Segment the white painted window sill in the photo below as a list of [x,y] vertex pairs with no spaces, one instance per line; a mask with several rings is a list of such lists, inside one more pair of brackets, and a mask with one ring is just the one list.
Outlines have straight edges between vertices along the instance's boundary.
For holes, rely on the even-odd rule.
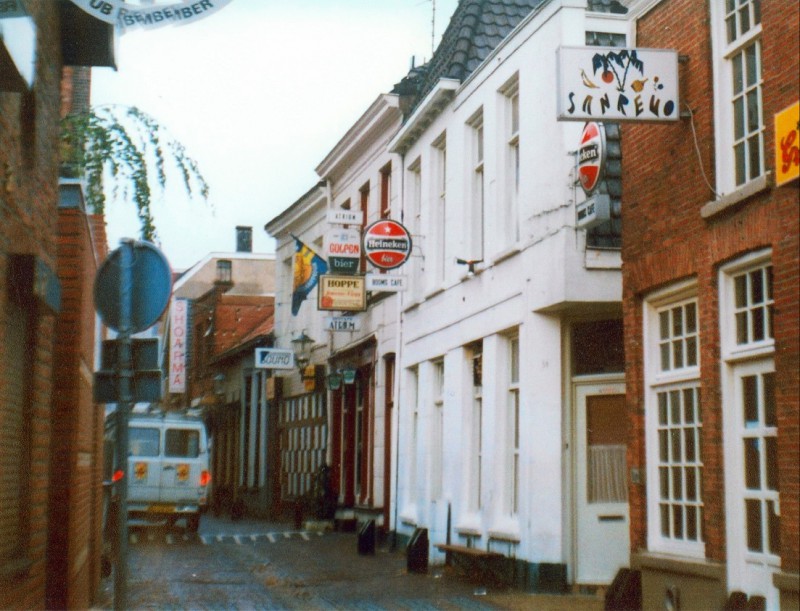
[[721,213],[747,199],[771,187],[771,172],[768,172],[763,175],[747,183],[731,193],[722,196],[716,200],[710,201],[703,205],[701,209],[701,218],[708,219]]

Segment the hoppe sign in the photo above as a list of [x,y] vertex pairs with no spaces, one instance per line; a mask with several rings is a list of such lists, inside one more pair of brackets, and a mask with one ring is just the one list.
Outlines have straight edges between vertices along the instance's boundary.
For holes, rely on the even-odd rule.
[[382,269],[394,269],[405,263],[410,256],[412,245],[411,235],[403,225],[396,221],[389,219],[382,219],[371,224],[365,230],[363,238],[364,252],[367,259],[375,266]]

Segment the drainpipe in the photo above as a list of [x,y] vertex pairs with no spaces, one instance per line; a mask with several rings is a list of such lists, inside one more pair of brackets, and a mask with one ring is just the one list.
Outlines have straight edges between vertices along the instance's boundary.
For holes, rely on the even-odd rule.
[[[399,498],[399,467],[400,437],[400,420],[402,377],[403,315],[403,299],[404,291],[398,291],[398,325],[395,374],[395,390],[396,428],[395,475],[395,492],[393,500],[395,505],[394,512],[394,525],[392,547],[393,552],[397,549]],[[405,191],[404,187],[405,169],[405,153],[400,153],[400,222],[404,224],[404,213]]]

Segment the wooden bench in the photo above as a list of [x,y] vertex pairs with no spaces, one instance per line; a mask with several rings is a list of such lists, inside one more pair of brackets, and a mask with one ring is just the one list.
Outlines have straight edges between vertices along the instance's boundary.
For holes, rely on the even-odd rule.
[[456,563],[465,568],[469,577],[485,583],[498,581],[495,563],[505,556],[498,552],[486,550],[480,548],[449,544],[436,544],[435,547],[440,551],[445,553],[445,564],[453,567],[453,560],[461,557],[462,563]]

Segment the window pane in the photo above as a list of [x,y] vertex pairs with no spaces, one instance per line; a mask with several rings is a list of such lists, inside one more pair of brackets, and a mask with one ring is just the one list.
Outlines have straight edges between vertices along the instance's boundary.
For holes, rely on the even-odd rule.
[[682,462],[683,458],[682,456],[681,443],[681,435],[679,429],[672,429],[670,433],[671,433],[671,462]]
[[659,469],[660,497],[663,501],[669,499],[669,470],[663,467]]
[[774,436],[765,438],[766,459],[766,488],[769,490],[778,491],[778,471],[777,440]]
[[754,499],[748,499],[745,501],[746,505],[747,543],[749,551],[759,552],[763,551],[762,536],[762,526],[761,501]]
[[735,16],[732,15],[726,19],[727,33],[727,42],[729,43],[733,42],[736,38],[736,25]]
[[743,90],[744,85],[743,80],[743,58],[741,54],[737,54],[732,60],[733,78],[733,94],[740,94]]
[[675,539],[683,539],[684,528],[683,527],[683,507],[680,505],[672,505],[673,515],[673,531]]
[[761,171],[760,167],[761,163],[760,150],[760,137],[758,134],[748,139],[749,161],[749,169],[750,173],[748,177],[753,178],[760,175]]
[[757,52],[757,44],[752,44],[745,50],[747,86],[751,87],[757,83],[758,79],[758,68],[759,68]]
[[662,343],[660,348],[661,371],[668,371],[671,369],[670,354],[670,343]]
[[697,331],[696,310],[696,304],[691,303],[686,306],[685,310],[686,318],[686,333],[694,333]]
[[684,437],[685,459],[688,462],[693,462],[696,460],[695,443],[695,429],[691,428],[684,429]]
[[660,339],[664,340],[670,338],[669,329],[669,311],[663,311],[659,313],[660,333]]
[[739,10],[740,24],[740,31],[743,33],[747,32],[750,28],[749,11],[749,7],[745,6]]
[[761,341],[765,339],[765,335],[766,323],[765,319],[766,311],[764,308],[757,308],[751,312],[752,326],[752,330],[753,334],[752,341]]
[[757,490],[761,488],[760,477],[761,469],[760,464],[759,439],[755,438],[744,439],[745,469],[745,477],[746,487],[751,490]]
[[757,378],[754,376],[744,376],[742,379],[742,386],[744,421],[746,428],[752,428],[758,425],[758,409],[757,386]]
[[683,307],[678,307],[673,309],[672,313],[673,315],[673,336],[683,336]]
[[698,364],[697,351],[697,343],[696,338],[692,337],[688,337],[686,341],[686,366],[695,366]]
[[674,500],[683,500],[683,484],[682,469],[679,467],[674,467],[671,474],[673,479],[672,484],[672,491]]
[[692,506],[687,506],[687,539],[689,540],[696,541],[698,537],[697,536],[697,511],[696,507]]
[[671,424],[680,424],[681,422],[680,391],[670,391],[670,398]]
[[169,429],[166,431],[165,444],[165,455],[171,457],[181,457],[191,458],[199,456],[199,432],[196,430],[180,429]]
[[695,410],[693,389],[686,389],[683,391],[684,411],[684,423],[689,424],[694,423],[694,414]]
[[746,312],[740,312],[736,314],[736,338],[737,344],[744,344],[748,342],[748,327],[747,322],[748,318]]
[[744,144],[741,142],[734,147],[735,163],[736,184],[739,185],[746,183],[745,164],[745,155]]
[[683,344],[683,340],[677,340],[672,343],[674,359],[674,364],[675,368],[681,368],[685,366]]
[[773,427],[777,425],[776,419],[775,398],[775,373],[765,373],[762,378],[764,398],[764,422],[765,426]]
[[129,427],[129,455],[134,456],[151,457],[159,455],[160,449],[160,429],[150,428]]
[[661,535],[664,537],[670,537],[670,532],[669,505],[665,504],[660,504],[661,524]]
[[661,462],[669,462],[668,449],[668,430],[659,430],[659,454]]
[[698,497],[697,494],[697,488],[696,469],[692,467],[687,467],[685,475],[686,475],[686,495],[688,500],[692,501],[696,501]]
[[667,397],[667,393],[658,393],[659,415],[659,425],[666,425],[668,422]]
[[747,304],[747,274],[743,274],[734,278],[735,300],[735,308],[744,308]]
[[769,547],[768,551],[774,554],[779,555],[781,551],[780,538],[780,519],[775,511],[776,507],[773,501],[767,501],[768,521],[768,535],[769,539],[768,543]]

